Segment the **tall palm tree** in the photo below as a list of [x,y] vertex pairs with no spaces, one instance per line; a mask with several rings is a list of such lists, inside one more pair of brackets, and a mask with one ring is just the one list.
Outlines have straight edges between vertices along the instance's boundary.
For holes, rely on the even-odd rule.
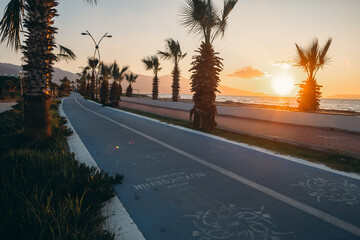
[[[88,57],[88,67],[90,67],[92,71],[91,79],[90,92],[90,98],[93,99],[95,98],[95,94],[96,96],[96,100],[98,97],[98,87],[96,79],[95,78],[95,70],[97,67],[99,63],[99,60],[97,58],[93,57]],[[96,81],[96,83],[94,82]]]
[[179,92],[180,86],[179,82],[180,78],[180,71],[178,65],[181,59],[182,59],[188,54],[186,53],[182,54],[182,53],[179,42],[171,38],[170,38],[166,40],[166,51],[158,51],[158,53],[163,59],[168,60],[172,60],[174,64],[174,67],[172,73],[173,80],[172,87],[172,100],[174,101],[178,101],[179,97]]
[[313,112],[319,110],[321,93],[320,88],[323,87],[317,84],[316,75],[319,69],[323,69],[325,65],[329,63],[331,59],[327,54],[329,48],[333,39],[329,38],[323,48],[319,48],[318,40],[316,37],[311,44],[307,49],[304,49],[295,44],[297,50],[296,55],[294,58],[294,66],[295,66],[304,71],[307,75],[307,80],[303,81],[300,85],[300,89],[297,101],[299,110],[304,111]]
[[132,83],[136,83],[135,82],[138,77],[138,75],[131,73],[129,74],[125,74],[126,79],[129,83],[129,85],[127,89],[126,90],[126,96],[128,97],[132,97],[133,90],[132,85]]
[[212,44],[215,39],[220,36],[224,36],[225,31],[227,27],[228,17],[230,13],[235,6],[238,0],[224,0],[224,6],[222,11],[215,10],[212,0],[187,0],[185,4],[181,7],[180,13],[183,17],[181,22],[185,27],[189,29],[189,33],[193,33],[197,35],[201,35],[203,38],[200,48],[196,52],[200,54],[195,56],[190,71],[192,72],[191,81],[191,90],[194,94],[193,98],[194,106],[190,113],[190,119],[194,115],[193,124],[195,128],[202,128],[210,130],[216,126],[215,117],[217,112],[215,102],[216,92],[219,92],[217,88],[219,84],[219,74],[222,70],[221,58],[219,58],[213,48]]
[[[27,77],[25,99],[26,106],[25,115],[25,134],[37,137],[48,137],[51,135],[50,124],[50,115],[49,111],[50,103],[50,93],[49,89],[52,77],[53,69],[53,63],[61,54],[66,55],[66,48],[60,49],[62,51],[58,57],[53,53],[55,46],[55,35],[58,29],[54,27],[54,19],[57,15],[57,10],[58,2],[55,0],[9,0],[0,24],[0,42],[6,42],[8,46],[15,50],[19,50],[21,48],[24,55],[24,63],[23,68],[27,73]],[[21,47],[20,31],[23,27],[26,39]],[[96,3],[98,0],[87,0],[87,2]]]
[[159,81],[158,76],[158,72],[161,71],[160,64],[158,57],[155,55],[153,56],[152,56],[142,59],[142,61],[145,65],[146,70],[153,70],[154,76],[153,80],[152,97],[153,100],[157,100],[158,98],[158,87]]

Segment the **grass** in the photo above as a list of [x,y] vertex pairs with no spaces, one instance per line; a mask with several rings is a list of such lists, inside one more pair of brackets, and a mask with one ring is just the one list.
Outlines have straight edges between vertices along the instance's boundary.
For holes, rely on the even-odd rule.
[[66,120],[58,115],[57,108],[60,101],[54,101],[51,107],[52,122],[51,120],[52,138],[42,140],[24,136],[23,131],[23,106],[19,103],[14,110],[0,114],[0,179],[1,183],[0,196],[0,239],[79,239],[113,239],[113,234],[103,229],[104,217],[100,214],[100,210],[106,201],[114,197],[113,185],[121,182],[123,176],[119,175],[113,177],[77,162],[72,154],[67,151],[66,137],[72,132],[64,126]]
[[[333,152],[324,151],[312,149],[278,141],[271,139],[269,139],[242,134],[220,129],[218,128],[211,132],[206,132],[226,139],[241,143],[245,143],[251,145],[267,149],[274,152],[299,158],[313,162],[323,164],[331,168],[342,171],[360,173],[360,159],[350,156]],[[185,127],[188,128],[193,128],[188,121],[166,117],[138,110],[131,109],[123,107],[118,107],[118,109],[148,117],[156,119],[167,123]]]

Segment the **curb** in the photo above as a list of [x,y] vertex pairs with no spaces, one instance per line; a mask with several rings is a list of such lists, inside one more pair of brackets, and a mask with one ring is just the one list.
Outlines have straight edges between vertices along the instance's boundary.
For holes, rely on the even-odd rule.
[[[140,231],[137,226],[124,207],[116,195],[107,202],[101,211],[102,215],[106,217],[104,228],[114,233],[115,237],[113,238],[116,240],[145,240],[144,236]],[[62,106],[64,99],[63,98],[59,107],[59,112],[60,116],[65,117],[67,120],[66,126],[72,130],[73,134],[67,138],[68,144],[71,152],[73,152],[77,161],[85,164],[90,167],[94,167],[99,170],[100,169],[90,154],[70,122],[63,110]]]

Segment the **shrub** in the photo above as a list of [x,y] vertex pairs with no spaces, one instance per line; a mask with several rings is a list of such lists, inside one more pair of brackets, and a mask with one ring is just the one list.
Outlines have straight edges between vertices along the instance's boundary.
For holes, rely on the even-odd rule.
[[0,190],[0,216],[0,239],[113,239],[113,235],[102,229],[101,225],[104,219],[99,212],[105,202],[114,196],[113,184],[120,183],[122,176],[111,177],[106,173],[100,172],[77,162],[72,154],[67,151],[66,137],[72,133],[64,125],[67,121],[56,113],[57,104],[52,104],[52,135],[49,139],[41,140],[23,136],[22,106],[17,105],[15,110],[0,114],[0,179],[2,188]]

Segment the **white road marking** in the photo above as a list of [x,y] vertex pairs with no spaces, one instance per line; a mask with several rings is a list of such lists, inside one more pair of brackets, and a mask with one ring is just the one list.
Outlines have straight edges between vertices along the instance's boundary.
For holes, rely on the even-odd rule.
[[[116,111],[129,115],[144,119],[164,125],[174,128],[193,133],[199,135],[214,139],[252,150],[281,158],[289,161],[319,169],[347,177],[355,179],[360,180],[360,175],[356,173],[350,173],[337,170],[333,169],[322,164],[314,163],[315,162],[310,162],[306,160],[290,156],[281,154],[259,147],[253,146],[243,143],[241,143],[226,139],[222,137],[217,136],[184,127],[171,124],[155,119],[148,117],[129,112],[114,108],[108,107],[104,107],[111,110]],[[89,100],[89,102],[96,103],[94,102]]]
[[150,136],[139,131],[129,127],[114,120],[87,108],[77,101],[77,99],[75,96],[75,101],[84,109],[97,115],[117,125],[141,136],[164,147],[169,149],[194,161],[216,171],[248,186],[266,194],[281,201],[286,203],[298,209],[322,220],[340,228],[356,235],[360,237],[360,228],[328,214],[298,201],[284,195],[252,181],[220,167],[214,164],[208,162],[200,158],[195,156],[175,147]]

